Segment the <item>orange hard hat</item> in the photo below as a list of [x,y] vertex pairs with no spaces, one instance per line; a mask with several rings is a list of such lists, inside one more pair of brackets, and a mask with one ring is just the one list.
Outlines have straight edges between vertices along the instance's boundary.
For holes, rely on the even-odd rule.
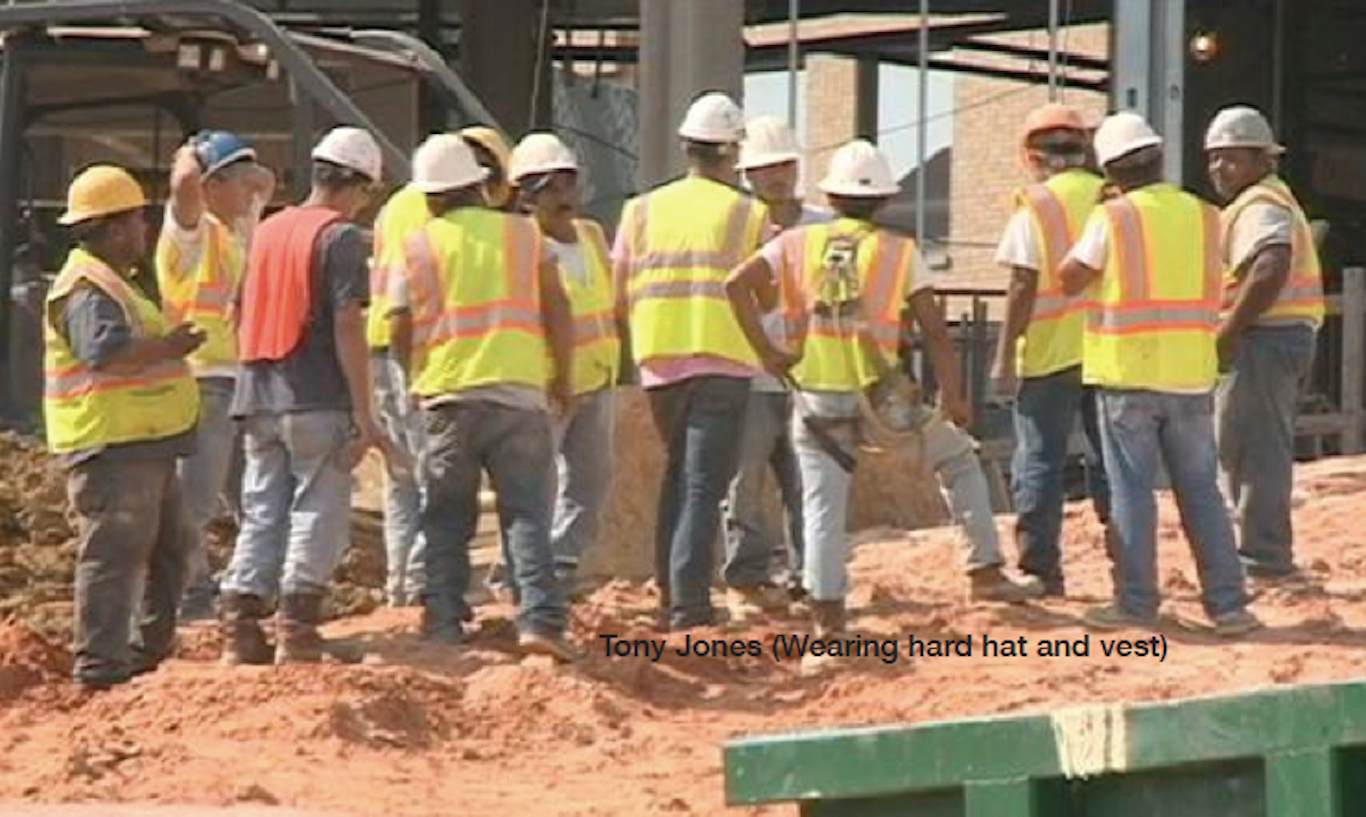
[[1053,130],[1069,130],[1085,133],[1087,127],[1080,112],[1075,107],[1061,103],[1048,102],[1032,110],[1025,118],[1022,141],[1026,141],[1036,133]]

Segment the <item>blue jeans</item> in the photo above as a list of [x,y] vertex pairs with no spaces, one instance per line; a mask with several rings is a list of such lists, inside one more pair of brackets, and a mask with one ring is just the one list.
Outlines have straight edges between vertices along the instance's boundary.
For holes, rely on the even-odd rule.
[[1300,386],[1311,370],[1315,348],[1315,332],[1309,326],[1257,327],[1244,333],[1230,371],[1222,378],[1216,393],[1217,429],[1222,477],[1238,523],[1240,550],[1250,570],[1266,574],[1284,574],[1294,569],[1291,499],[1293,485],[1294,429]]
[[1159,454],[1166,466],[1184,530],[1194,556],[1202,588],[1202,599],[1206,613],[1212,617],[1242,609],[1245,605],[1244,580],[1227,505],[1219,489],[1211,396],[1162,393],[1149,391],[1101,389],[1098,394],[1105,463],[1112,492],[1114,536],[1110,537],[1118,570],[1117,602],[1126,612],[1145,617],[1155,615],[1159,607],[1156,543],[1157,509],[1154,493]]
[[1109,520],[1109,492],[1099,455],[1101,444],[1095,414],[1094,394],[1082,386],[1080,366],[1048,375],[1023,379],[1016,397],[1013,414],[1016,443],[1011,469],[1012,489],[1017,515],[1015,530],[1020,569],[1025,573],[1039,577],[1047,586],[1061,590],[1063,583],[1059,542],[1063,519],[1064,479],[1069,440],[1080,410],[1083,417],[1083,426],[1092,455],[1086,464],[1089,492],[1102,523]]
[[230,564],[221,583],[224,591],[270,599],[279,595],[324,594],[349,542],[352,477],[347,458],[352,418],[346,411],[314,411],[297,413],[252,415],[244,419],[246,461],[242,492],[243,521]]
[[208,525],[218,512],[219,504],[227,495],[240,493],[240,486],[233,488],[228,483],[235,452],[242,445],[239,430],[229,411],[234,389],[233,381],[226,378],[206,378],[198,381],[200,396],[200,411],[194,453],[177,461],[177,472],[185,505],[186,540],[189,547],[185,580],[187,590],[210,586],[211,572],[204,535]]
[[660,492],[656,528],[656,579],[669,602],[671,625],[682,628],[712,621],[713,614],[709,590],[714,570],[713,547],[719,530],[721,502],[737,467],[741,426],[750,394],[750,380],[744,377],[700,376],[647,391],[654,422],[667,447],[667,458]]
[[791,436],[792,397],[786,392],[755,391],[750,395],[741,435],[738,470],[727,495],[724,512],[726,560],[721,574],[727,585],[734,587],[752,586],[771,581],[770,568],[775,550],[775,537],[764,512],[765,471],[772,469],[786,515],[788,568],[795,575],[801,576],[803,560],[803,505],[800,469]]
[[384,537],[387,570],[386,595],[391,603],[404,604],[421,596],[425,540],[421,533],[422,492],[419,477],[425,441],[421,415],[414,406],[407,391],[404,373],[399,363],[386,353],[372,356],[371,365],[379,420],[390,441],[408,454],[416,466],[412,472],[395,474],[384,468]]
[[426,582],[422,596],[431,625],[452,626],[471,615],[464,598],[470,579],[469,545],[478,527],[481,472],[487,470],[497,498],[497,510],[515,586],[520,593],[519,630],[555,636],[564,630],[567,616],[565,595],[554,571],[549,532],[553,451],[549,417],[546,412],[506,407],[491,402],[475,401],[440,405],[424,411],[428,449],[424,464],[425,501],[421,521],[426,542]]
[[615,400],[612,389],[605,388],[576,397],[572,415],[554,422],[553,430],[557,451],[553,473],[555,501],[551,540],[557,571],[563,576],[572,575],[577,569],[581,557],[596,540],[612,471]]

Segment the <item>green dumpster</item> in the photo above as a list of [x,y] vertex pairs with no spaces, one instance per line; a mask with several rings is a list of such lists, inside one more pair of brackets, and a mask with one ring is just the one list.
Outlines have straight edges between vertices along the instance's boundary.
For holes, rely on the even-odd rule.
[[1277,688],[1240,695],[1143,704],[1106,704],[1066,708],[1043,714],[752,737],[725,744],[726,799],[734,806],[795,801],[804,817],[1273,817],[1360,817],[1366,814],[1366,682]]

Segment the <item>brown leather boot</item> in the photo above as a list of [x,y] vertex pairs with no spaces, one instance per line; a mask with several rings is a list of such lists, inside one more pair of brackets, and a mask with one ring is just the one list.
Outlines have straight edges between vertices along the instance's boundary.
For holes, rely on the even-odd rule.
[[810,600],[810,605],[813,616],[815,637],[822,639],[836,638],[845,634],[847,625],[845,605],[843,600],[827,601]]
[[259,622],[267,613],[266,603],[259,596],[229,592],[222,595],[220,601],[220,629],[223,640],[222,663],[230,665],[239,665],[243,664],[258,665],[270,664],[272,660],[272,651]]
[[318,630],[322,617],[323,596],[319,594],[291,594],[283,597],[277,615],[277,644],[274,658],[277,665],[293,663],[318,663],[326,657],[341,663],[357,663],[364,657],[361,653],[343,644],[325,641]]

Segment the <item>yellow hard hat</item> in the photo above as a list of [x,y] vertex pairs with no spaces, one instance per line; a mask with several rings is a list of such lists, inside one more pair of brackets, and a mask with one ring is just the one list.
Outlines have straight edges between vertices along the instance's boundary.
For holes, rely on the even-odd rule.
[[505,139],[496,129],[485,126],[472,126],[461,129],[457,134],[471,142],[476,143],[494,156],[501,170],[501,179],[495,184],[486,185],[486,193],[491,207],[502,207],[510,197],[509,170],[511,148]]
[[89,220],[145,207],[147,202],[144,192],[132,175],[122,168],[111,165],[95,165],[78,174],[69,187],[67,210],[59,219],[59,224],[68,226]]

